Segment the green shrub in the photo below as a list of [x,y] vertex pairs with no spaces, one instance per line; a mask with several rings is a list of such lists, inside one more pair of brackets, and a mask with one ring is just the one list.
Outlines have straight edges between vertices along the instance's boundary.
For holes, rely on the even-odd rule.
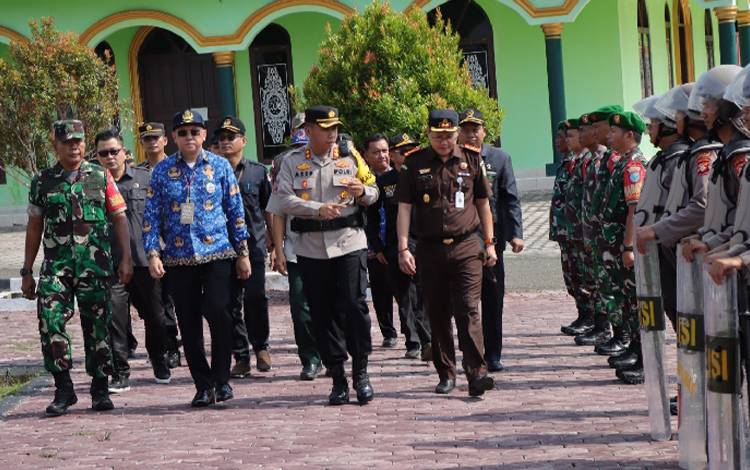
[[0,60],[0,164],[4,169],[12,168],[28,179],[54,162],[51,138],[51,125],[56,119],[72,117],[83,121],[87,135],[88,148],[93,148],[93,138],[97,131],[110,126],[119,112],[117,80],[112,70],[96,56],[93,50],[80,43],[74,34],[57,32],[51,19],[45,18],[39,23],[30,21],[32,36],[29,42],[12,42],[10,49],[10,61]]
[[335,33],[328,26],[327,35],[320,48],[320,64],[314,67],[304,83],[304,101],[308,104],[326,104],[338,107],[347,131],[352,134],[356,143],[360,143],[369,135],[375,132],[390,134],[406,132],[424,140],[428,111],[434,108],[452,108],[459,112],[468,107],[475,107],[483,112],[487,121],[488,138],[492,139],[499,135],[503,113],[496,100],[490,97],[485,89],[472,88],[468,69],[462,62],[459,38],[438,14],[435,26],[431,27],[423,11],[414,9],[405,13],[393,11],[388,3],[375,1],[362,12],[346,17]]

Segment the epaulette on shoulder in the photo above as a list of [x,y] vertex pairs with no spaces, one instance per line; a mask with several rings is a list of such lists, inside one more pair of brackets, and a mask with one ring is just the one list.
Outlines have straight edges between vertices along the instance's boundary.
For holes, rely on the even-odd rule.
[[464,149],[469,150],[478,154],[482,153],[481,152],[481,147],[477,147],[469,144],[463,144],[460,146]]
[[413,154],[422,150],[424,150],[424,148],[419,146],[417,146],[410,149],[407,151],[403,152],[404,157],[407,157]]

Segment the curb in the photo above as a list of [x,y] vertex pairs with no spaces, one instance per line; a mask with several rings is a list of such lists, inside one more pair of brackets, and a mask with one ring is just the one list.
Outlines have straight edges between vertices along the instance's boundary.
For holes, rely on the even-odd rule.
[[47,373],[41,368],[29,368],[29,370],[33,370],[39,372],[40,374],[25,385],[16,393],[0,400],[0,421],[5,421],[7,415],[11,412],[25,399],[38,394],[41,389],[52,384],[51,375]]

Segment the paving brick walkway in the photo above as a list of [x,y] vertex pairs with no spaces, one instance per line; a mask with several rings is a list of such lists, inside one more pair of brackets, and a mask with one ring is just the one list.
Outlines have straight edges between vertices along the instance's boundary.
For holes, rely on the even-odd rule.
[[[504,358],[508,370],[495,375],[499,386],[482,400],[468,399],[465,379],[451,396],[437,396],[431,392],[437,380],[431,365],[403,359],[403,345],[387,351],[377,346],[371,360],[371,374],[377,395],[374,402],[364,407],[354,405],[332,408],[325,405],[330,379],[302,382],[296,380],[298,371],[287,307],[277,299],[272,306],[272,352],[275,366],[272,372],[233,382],[237,398],[224,405],[196,411],[187,406],[194,392],[186,367],[178,369],[172,385],[154,385],[142,348],[133,364],[132,391],[113,397],[117,410],[99,415],[89,410],[88,385],[80,359],[82,350],[80,327],[72,327],[77,361],[74,377],[80,400],[68,415],[50,420],[41,415],[53,392],[49,386],[23,401],[0,422],[0,468],[127,468],[142,465],[170,468],[393,468],[406,469],[466,467],[471,468],[676,468],[676,442],[655,443],[649,440],[645,395],[642,387],[619,385],[604,359],[571,344],[571,340],[558,334],[560,324],[572,318],[573,303],[561,293],[548,292],[536,294],[510,294],[506,299],[506,340]],[[3,340],[0,344],[0,364],[39,364],[35,315],[28,312],[0,312]],[[135,321],[137,337],[143,338],[141,321]],[[373,343],[380,345],[381,335],[373,328]],[[674,369],[673,350],[669,358]]]

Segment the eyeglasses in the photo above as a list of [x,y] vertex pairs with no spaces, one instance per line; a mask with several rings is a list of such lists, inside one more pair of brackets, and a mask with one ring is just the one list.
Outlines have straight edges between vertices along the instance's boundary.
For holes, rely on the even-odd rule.
[[240,134],[231,133],[227,133],[225,134],[221,134],[218,138],[219,141],[232,141],[236,139]]
[[99,156],[103,158],[109,156],[115,156],[119,154],[122,150],[122,148],[117,149],[111,148],[113,149],[109,149],[101,150],[97,152],[98,156]]
[[185,137],[189,134],[194,137],[199,135],[201,131],[202,130],[194,128],[189,130],[183,129],[181,129],[177,131],[177,135],[180,137]]

